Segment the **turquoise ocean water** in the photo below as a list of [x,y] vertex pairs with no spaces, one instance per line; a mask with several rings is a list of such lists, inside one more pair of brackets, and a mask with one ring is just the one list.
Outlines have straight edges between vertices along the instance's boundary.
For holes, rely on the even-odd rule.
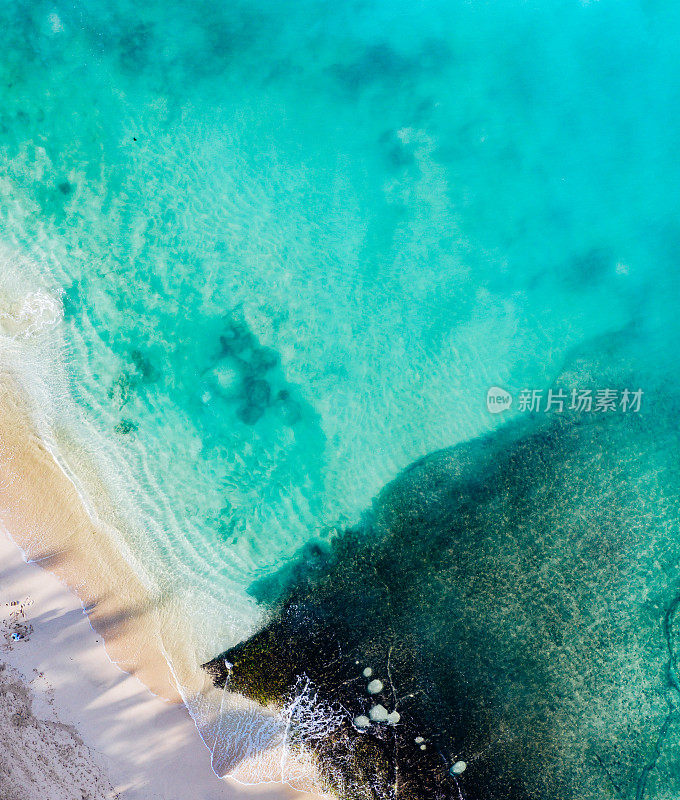
[[182,594],[204,660],[253,633],[266,614],[252,587],[285,565],[306,543],[326,540],[358,520],[380,489],[413,461],[433,451],[471,439],[501,424],[484,404],[488,386],[543,389],[555,378],[571,348],[630,325],[671,354],[677,328],[680,158],[679,8],[663,0],[411,2],[183,2],[17,2],[0,6],[4,45],[0,63],[0,282],[5,360],[42,399],[43,425],[85,493],[93,463],[116,504],[122,543],[157,591]]

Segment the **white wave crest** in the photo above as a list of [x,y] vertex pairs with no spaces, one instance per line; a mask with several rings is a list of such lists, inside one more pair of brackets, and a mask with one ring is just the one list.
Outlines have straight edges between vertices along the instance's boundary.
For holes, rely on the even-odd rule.
[[44,329],[54,327],[63,317],[63,310],[61,300],[43,291],[34,291],[24,296],[19,310],[16,316],[20,329],[19,335],[25,338],[32,337]]

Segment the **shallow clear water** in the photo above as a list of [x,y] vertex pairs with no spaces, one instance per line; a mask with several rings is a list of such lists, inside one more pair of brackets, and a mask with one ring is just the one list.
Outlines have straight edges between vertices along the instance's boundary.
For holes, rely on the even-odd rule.
[[263,615],[252,586],[287,562],[302,546],[355,522],[379,490],[416,458],[483,433],[501,422],[486,411],[486,389],[496,384],[511,391],[548,386],[571,347],[627,325],[673,326],[677,281],[679,66],[674,48],[680,24],[677,7],[663,1],[366,3],[152,2],[116,2],[17,2],[0,8],[6,43],[0,63],[0,212],[3,254],[3,307],[16,310],[30,292],[63,307],[63,322],[46,318],[47,339],[39,347],[15,338],[11,357],[50,388],[45,420],[77,478],[95,463],[117,505],[126,542],[152,585],[181,593],[195,617],[201,659],[251,633]]

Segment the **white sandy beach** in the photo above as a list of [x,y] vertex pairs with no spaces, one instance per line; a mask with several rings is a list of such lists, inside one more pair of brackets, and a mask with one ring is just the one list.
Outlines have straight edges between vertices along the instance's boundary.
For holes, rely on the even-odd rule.
[[[224,800],[251,796],[271,800],[302,800],[306,796],[279,785],[246,787],[229,780],[219,780],[211,770],[209,755],[184,707],[155,698],[140,682],[111,663],[98,636],[90,626],[78,600],[51,574],[23,560],[20,550],[3,532],[0,536],[0,664],[9,665],[0,675],[0,737],[4,744],[0,760],[0,796],[5,800],[98,800],[118,797],[122,800]],[[27,711],[27,701],[15,687],[21,683],[32,700],[32,711]],[[13,633],[25,638],[14,640]]]
[[314,800],[313,796],[277,783],[248,786],[214,775],[209,754],[183,704],[166,656],[166,642],[184,671],[210,684],[187,649],[182,636],[173,635],[173,616],[152,599],[115,547],[105,525],[90,518],[74,486],[34,431],[19,389],[7,374],[0,379],[0,670],[0,736],[5,744],[0,755],[0,800],[218,800],[253,796],[275,800]]

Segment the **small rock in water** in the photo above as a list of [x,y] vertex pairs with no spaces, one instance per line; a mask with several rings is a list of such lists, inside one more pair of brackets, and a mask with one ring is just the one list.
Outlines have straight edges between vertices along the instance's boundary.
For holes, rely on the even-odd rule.
[[452,765],[450,769],[450,775],[459,775],[463,773],[466,769],[467,765],[465,761],[459,760]]
[[364,715],[360,715],[354,718],[353,723],[357,728],[364,729],[370,726],[370,721],[368,717]]
[[426,750],[426,746],[425,744],[421,744],[420,747],[421,750]]
[[260,379],[249,379],[245,381],[245,389],[248,402],[252,405],[259,406],[265,406],[270,402],[271,389],[270,385],[267,381]]
[[425,741],[424,738],[425,737],[419,736],[415,738],[415,743],[417,744],[421,744]]
[[396,725],[400,720],[400,714],[396,710],[390,713],[389,712],[387,719],[388,723],[392,725]]
[[373,672],[372,668],[368,667],[364,669],[363,672],[364,677],[370,677],[373,673]]
[[370,694],[376,694],[382,691],[383,687],[383,683],[377,679],[373,679],[368,685],[367,689]]
[[248,425],[253,425],[260,419],[264,412],[263,407],[246,404],[240,407],[237,412],[237,415],[241,421]]
[[138,431],[138,425],[133,421],[126,419],[122,419],[114,428],[115,432],[125,435]]
[[369,717],[371,721],[378,722],[384,722],[388,720],[388,713],[385,707],[379,704],[372,707],[369,712]]

